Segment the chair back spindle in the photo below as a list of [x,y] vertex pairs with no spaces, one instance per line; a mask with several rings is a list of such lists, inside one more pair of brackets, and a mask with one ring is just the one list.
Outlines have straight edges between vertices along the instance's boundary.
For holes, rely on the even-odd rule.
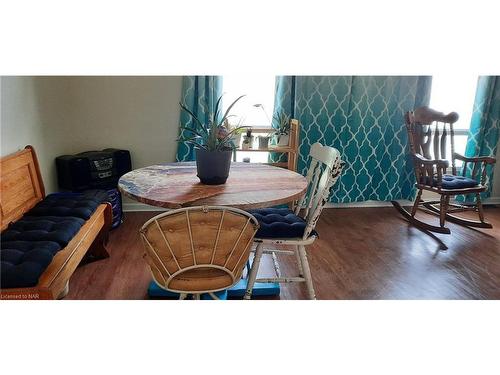
[[[420,155],[429,160],[442,160],[447,159],[447,146],[449,141],[451,148],[451,155],[454,155],[454,134],[453,125],[458,119],[458,114],[454,112],[447,114],[433,110],[427,107],[421,107],[406,113],[405,118],[405,123],[407,130],[411,154],[413,157],[414,163],[419,164],[419,160],[415,156]],[[429,180],[437,176],[439,177],[446,173],[446,168],[437,168],[436,165],[428,164],[430,165],[420,165],[415,170],[415,175],[418,183]],[[455,159],[452,156],[452,174],[456,173]]]

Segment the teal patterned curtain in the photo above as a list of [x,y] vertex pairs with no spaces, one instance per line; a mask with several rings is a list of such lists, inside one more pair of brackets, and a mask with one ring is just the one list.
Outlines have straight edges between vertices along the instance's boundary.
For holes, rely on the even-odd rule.
[[[474,156],[495,156],[496,154],[500,132],[500,77],[496,76],[480,76],[478,82],[469,133],[466,147],[465,156],[471,157]],[[489,166],[487,170],[487,176],[489,183],[489,188],[486,192],[482,193],[482,198],[489,197],[491,193],[493,177],[494,166]],[[472,165],[468,171],[469,177],[472,173]],[[470,195],[468,199],[474,199]]]
[[[200,119],[205,118],[205,123],[207,123],[210,115],[214,108],[218,98],[222,93],[222,77],[218,76],[184,76],[183,80],[181,101]],[[195,160],[194,146],[190,144],[179,142],[176,158],[176,161],[191,161]],[[180,118],[180,126],[187,127],[193,127],[192,119],[185,111],[181,111]],[[184,136],[182,129],[180,130],[179,136]]]
[[346,164],[342,177],[330,201],[344,203],[370,200],[385,201],[396,199],[411,199],[414,194],[414,178],[413,169],[408,154],[406,129],[404,125],[404,113],[419,106],[428,105],[430,97],[431,77],[361,76],[283,76],[277,78],[276,88],[275,111],[282,110],[300,121],[300,142],[298,171],[303,174],[307,172],[309,150],[311,145],[316,142],[335,147],[340,151]]

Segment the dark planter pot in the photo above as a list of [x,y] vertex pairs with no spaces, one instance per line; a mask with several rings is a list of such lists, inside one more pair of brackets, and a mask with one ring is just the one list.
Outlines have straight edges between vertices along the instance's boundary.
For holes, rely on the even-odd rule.
[[232,150],[222,151],[209,151],[201,149],[195,149],[196,156],[197,174],[202,184],[213,185],[217,185],[225,183],[229,175],[232,154]]

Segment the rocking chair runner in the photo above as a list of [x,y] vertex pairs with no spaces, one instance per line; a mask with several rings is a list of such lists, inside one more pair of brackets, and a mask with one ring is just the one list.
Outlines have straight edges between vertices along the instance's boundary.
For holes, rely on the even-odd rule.
[[[397,202],[391,202],[409,222],[425,230],[441,233],[449,234],[450,230],[445,225],[445,220],[468,226],[486,228],[492,228],[492,224],[485,222],[480,193],[487,190],[486,165],[495,163],[495,158],[487,156],[473,157],[465,157],[454,152],[454,132],[453,125],[459,118],[458,113],[452,112],[447,115],[426,107],[421,107],[405,114],[405,120],[416,179],[417,195],[410,213]],[[431,212],[439,215],[440,226],[430,225],[415,218],[417,210],[421,206]],[[472,206],[465,206],[457,204],[450,204],[450,197],[463,194],[476,194],[476,204]],[[471,210],[477,211],[480,221],[470,220],[452,214]],[[440,200],[430,201],[420,200],[424,189],[441,195]],[[451,157],[451,174],[447,174],[449,163],[446,157],[447,139],[450,135]],[[469,162],[473,165],[471,179],[465,176]],[[457,174],[456,160],[461,160],[463,164],[461,171],[461,175]]]

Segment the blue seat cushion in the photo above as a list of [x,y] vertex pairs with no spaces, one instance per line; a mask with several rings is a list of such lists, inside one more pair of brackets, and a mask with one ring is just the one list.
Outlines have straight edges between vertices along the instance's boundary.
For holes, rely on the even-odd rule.
[[65,247],[68,243],[78,232],[85,222],[82,218],[68,217],[44,216],[40,217],[34,216],[25,216],[16,222],[10,224],[6,230],[1,235],[2,245],[4,241],[52,241],[58,243],[61,247]]
[[[442,183],[441,188],[451,190],[458,189],[471,188],[480,185],[475,180],[465,177],[446,174],[442,178]],[[433,182],[432,186],[437,186],[437,179],[433,177]],[[424,183],[428,184],[429,179],[427,176]]]
[[61,247],[58,243],[50,241],[2,241],[2,246],[0,251],[1,269],[0,288],[18,288],[35,286],[38,282],[40,276],[45,270]]
[[99,205],[108,200],[108,194],[103,190],[90,190],[83,193],[57,193],[51,194],[46,197],[26,214],[30,216],[70,216],[88,220]]
[[[259,221],[260,227],[255,236],[257,238],[269,239],[286,238],[302,238],[306,227],[306,222],[300,217],[296,215],[289,208],[266,208],[262,209],[250,210],[248,212],[250,213]],[[310,235],[318,235],[315,231]]]

